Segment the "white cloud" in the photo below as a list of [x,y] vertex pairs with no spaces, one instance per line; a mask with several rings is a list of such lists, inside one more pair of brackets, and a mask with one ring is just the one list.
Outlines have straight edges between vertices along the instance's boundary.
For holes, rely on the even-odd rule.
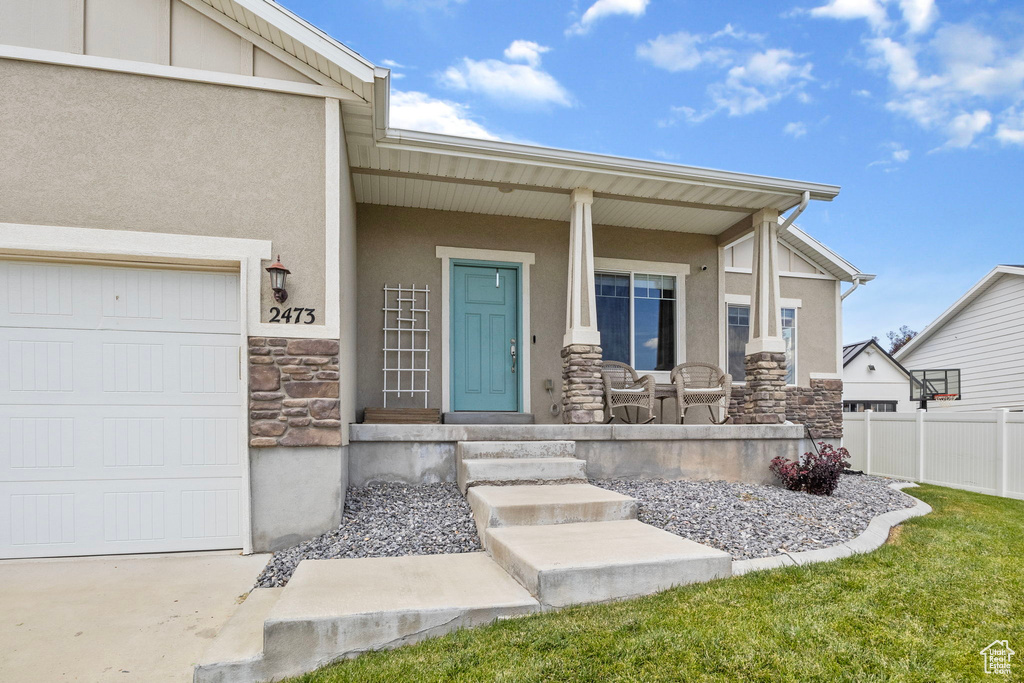
[[440,77],[441,84],[453,89],[479,93],[500,103],[512,106],[533,106],[553,104],[561,106],[572,106],[572,100],[568,91],[549,73],[540,68],[541,54],[551,49],[532,42],[516,40],[505,51],[506,58],[527,61],[527,64],[515,64],[495,59],[475,60],[468,57],[445,70]]
[[807,133],[807,127],[805,123],[801,122],[790,122],[784,126],[783,131],[784,133],[797,139],[806,135]]
[[[812,64],[790,50],[770,48],[760,50],[748,43],[762,43],[764,36],[741,31],[728,24],[723,29],[711,34],[692,34],[684,31],[668,35],[660,35],[636,48],[637,57],[669,72],[691,71],[700,67],[725,70],[722,79],[709,85],[706,91],[712,103],[700,111],[691,106],[676,106],[671,108],[671,117],[661,122],[662,126],[672,125],[681,118],[696,124],[722,111],[738,116],[761,110],[789,95],[794,93],[802,103],[810,102],[811,98],[802,89],[811,79]],[[724,37],[740,42],[724,47],[719,43]]]
[[705,38],[682,31],[671,35],[660,35],[644,44],[638,46],[636,50],[637,57],[651,62],[655,66],[671,72],[675,72],[694,69],[704,61],[704,56],[698,48]]
[[380,64],[385,67],[393,69],[398,68],[405,68],[404,64],[401,64],[394,60],[388,59],[383,59]]
[[968,148],[973,142],[976,137],[989,127],[992,121],[992,115],[986,110],[976,110],[972,112],[966,112],[956,116],[946,125],[945,130],[948,138],[946,143],[940,148]]
[[913,33],[919,33],[927,30],[938,18],[938,11],[933,0],[899,0],[899,4],[904,20],[908,24],[909,30]]
[[565,31],[566,35],[582,35],[588,33],[594,23],[603,18],[614,15],[627,15],[638,17],[644,14],[650,0],[598,0],[584,12],[579,21],[572,25]]
[[892,153],[892,157],[893,161],[900,163],[904,163],[909,160],[910,155],[910,151],[900,146],[895,149]]
[[521,61],[525,62],[532,67],[538,67],[541,62],[541,54],[551,51],[550,47],[542,46],[535,42],[523,40],[514,40],[504,52],[505,58],[511,61]]
[[843,20],[862,19],[866,20],[876,29],[883,29],[888,23],[887,12],[883,5],[884,1],[872,0],[831,0],[825,5],[816,7],[808,11],[810,16],[818,18],[829,18]]
[[458,103],[434,98],[422,92],[410,91],[392,91],[390,98],[390,125],[397,128],[430,132],[481,139],[494,140],[500,139],[480,124],[470,118],[467,106]]
[[923,129],[933,131],[945,137],[945,142],[938,149],[961,149],[973,146],[978,138],[987,135],[996,117],[992,112],[1002,112],[998,117],[1001,122],[992,136],[1005,145],[1016,129],[1006,123],[1012,117],[1013,107],[1024,99],[1024,52],[1018,45],[1002,40],[974,25],[947,25],[936,30],[928,37],[902,38],[871,36],[863,40],[870,57],[869,66],[885,72],[892,87],[885,108],[911,120]]
[[882,168],[886,172],[892,172],[897,170],[896,165],[905,163],[910,159],[911,152],[900,143],[896,142],[889,142],[882,146],[889,151],[886,158],[875,161],[868,164],[868,168],[877,166]]
[[867,98],[871,98],[872,94],[870,90],[864,89],[853,90],[852,94],[859,97]]
[[1010,109],[1003,113],[1002,119],[995,133],[995,137],[1002,145],[1013,145],[1024,146],[1024,109],[1019,110],[1015,109]]
[[658,347],[659,341],[657,337],[653,337],[645,341],[643,344],[644,348],[656,350]]

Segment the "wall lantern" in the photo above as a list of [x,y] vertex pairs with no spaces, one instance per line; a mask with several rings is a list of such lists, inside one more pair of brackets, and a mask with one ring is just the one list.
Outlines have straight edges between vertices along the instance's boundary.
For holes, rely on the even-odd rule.
[[270,279],[275,301],[282,304],[287,300],[288,294],[285,287],[286,276],[291,272],[280,262],[280,255],[278,255],[277,261],[265,269],[270,273]]

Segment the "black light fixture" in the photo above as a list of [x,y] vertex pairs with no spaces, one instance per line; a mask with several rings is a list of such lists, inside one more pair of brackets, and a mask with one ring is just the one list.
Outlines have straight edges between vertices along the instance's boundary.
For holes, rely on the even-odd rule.
[[285,287],[286,276],[291,272],[281,263],[280,256],[278,254],[277,261],[265,269],[270,273],[270,279],[275,301],[282,304],[287,300],[288,294]]

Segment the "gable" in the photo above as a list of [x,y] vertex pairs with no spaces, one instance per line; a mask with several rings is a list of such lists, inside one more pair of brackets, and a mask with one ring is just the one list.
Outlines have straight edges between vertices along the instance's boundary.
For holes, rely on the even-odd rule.
[[[34,0],[0,0],[0,44],[242,75],[285,80],[309,84],[318,82],[309,76],[318,72],[254,34],[246,36],[248,30],[198,0]],[[330,82],[326,76],[322,76],[322,82]]]
[[[779,243],[777,253],[778,264],[780,273],[792,273],[828,276],[824,271],[817,267],[801,254],[787,245]],[[752,269],[753,253],[753,237],[752,235],[724,249],[724,267],[747,270]]]

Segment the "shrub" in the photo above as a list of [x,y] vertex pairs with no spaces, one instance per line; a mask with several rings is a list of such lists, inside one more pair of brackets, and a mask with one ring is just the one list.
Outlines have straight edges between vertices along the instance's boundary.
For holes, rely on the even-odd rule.
[[815,495],[831,495],[837,487],[841,473],[850,466],[848,450],[844,448],[835,449],[831,444],[820,442],[818,451],[805,453],[799,461],[790,461],[780,455],[771,461],[770,470],[780,479],[789,490],[802,491]]

